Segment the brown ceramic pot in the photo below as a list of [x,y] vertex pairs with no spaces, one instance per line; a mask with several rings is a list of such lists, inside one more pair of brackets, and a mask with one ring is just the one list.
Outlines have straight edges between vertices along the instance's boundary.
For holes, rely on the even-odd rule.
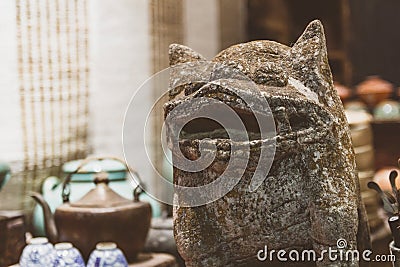
[[378,76],[368,76],[366,80],[361,83],[357,86],[357,94],[371,109],[380,102],[388,98],[392,92],[393,88],[392,84],[382,79]]

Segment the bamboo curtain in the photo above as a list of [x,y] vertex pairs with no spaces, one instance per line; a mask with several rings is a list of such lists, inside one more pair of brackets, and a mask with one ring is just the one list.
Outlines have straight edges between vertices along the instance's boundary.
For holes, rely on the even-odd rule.
[[[21,157],[10,159],[4,150],[2,156],[12,164],[13,177],[0,197],[0,206],[13,209],[28,209],[31,203],[25,196],[29,190],[38,190],[41,180],[51,174],[58,174],[59,167],[67,161],[83,157],[87,154],[89,149],[87,140],[88,132],[88,102],[89,92],[88,77],[89,73],[88,60],[88,23],[87,0],[15,0],[17,60],[17,84],[6,90],[16,90],[19,97],[19,116],[14,119],[20,119],[20,129],[14,130],[22,132],[20,141],[16,136],[14,141],[20,144],[22,149]],[[10,114],[10,120],[14,118]]]

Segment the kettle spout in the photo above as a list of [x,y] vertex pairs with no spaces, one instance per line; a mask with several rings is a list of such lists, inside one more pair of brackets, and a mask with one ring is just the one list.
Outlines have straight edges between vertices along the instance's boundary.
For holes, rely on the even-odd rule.
[[58,234],[54,218],[50,208],[48,204],[45,200],[42,195],[36,192],[31,192],[30,195],[42,208],[44,217],[44,221],[46,234],[49,240],[53,244],[58,242]]

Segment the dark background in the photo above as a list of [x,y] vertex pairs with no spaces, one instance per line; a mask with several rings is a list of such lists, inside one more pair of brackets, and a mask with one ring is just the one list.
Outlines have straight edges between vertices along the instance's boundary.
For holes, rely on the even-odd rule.
[[309,22],[314,19],[319,19],[323,22],[326,34],[330,62],[335,80],[348,86],[353,87],[370,75],[378,75],[382,78],[391,82],[396,86],[400,86],[400,77],[399,73],[400,67],[400,0],[387,0],[383,1],[377,0],[303,0],[299,1],[289,0],[278,1],[274,0],[248,0],[248,22],[247,26],[248,40],[266,39],[275,40],[289,45],[293,44]]

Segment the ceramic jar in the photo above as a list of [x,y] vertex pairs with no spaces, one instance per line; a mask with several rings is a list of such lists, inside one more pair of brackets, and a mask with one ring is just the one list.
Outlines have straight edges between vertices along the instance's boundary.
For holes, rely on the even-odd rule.
[[97,243],[96,248],[90,255],[87,267],[128,267],[127,261],[124,255],[120,249],[118,249],[116,243],[107,242],[102,243]]
[[348,122],[350,129],[353,147],[359,147],[373,144],[373,133],[371,125],[372,117],[371,115],[364,111],[345,110],[345,112]]
[[378,213],[379,209],[377,195],[368,188],[368,182],[372,181],[375,171],[375,162],[373,144],[373,133],[371,125],[372,117],[370,114],[363,110],[352,109],[354,110],[346,110],[346,115],[349,125],[355,154],[356,164],[358,172],[361,194],[362,199],[364,203],[368,218],[368,220],[371,231],[375,231],[384,224]]
[[49,243],[47,238],[40,237],[38,238],[32,238],[29,243],[24,249],[20,258],[19,263],[20,267],[34,267],[53,266],[54,262],[56,258],[56,253],[53,245]]
[[80,252],[75,248],[73,246],[71,243],[59,243],[54,246],[56,253],[56,257],[54,265],[56,267],[60,266],[67,267],[84,267],[86,266]]

